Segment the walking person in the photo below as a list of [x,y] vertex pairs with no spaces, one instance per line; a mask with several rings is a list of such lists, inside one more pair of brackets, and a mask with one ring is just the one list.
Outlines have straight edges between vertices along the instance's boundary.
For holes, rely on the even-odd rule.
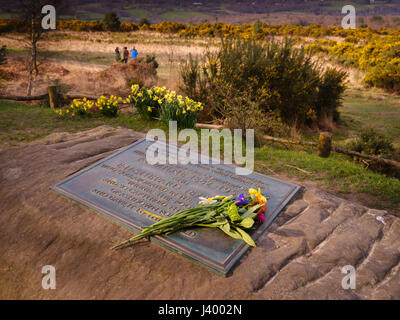
[[138,56],[138,52],[134,46],[130,51],[131,53],[131,58],[133,59],[137,59]]
[[125,63],[126,63],[128,62],[129,52],[127,49],[127,47],[124,47],[123,54],[123,60],[121,60]]
[[115,52],[115,58],[116,62],[120,62],[121,60],[121,55],[119,49],[119,47],[116,47]]

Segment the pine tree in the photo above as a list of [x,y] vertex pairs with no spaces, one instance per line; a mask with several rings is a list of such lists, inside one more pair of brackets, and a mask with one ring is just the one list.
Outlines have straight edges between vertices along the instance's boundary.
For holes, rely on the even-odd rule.
[[103,22],[103,26],[105,30],[110,31],[118,31],[121,23],[117,14],[113,12],[108,12],[105,16]]

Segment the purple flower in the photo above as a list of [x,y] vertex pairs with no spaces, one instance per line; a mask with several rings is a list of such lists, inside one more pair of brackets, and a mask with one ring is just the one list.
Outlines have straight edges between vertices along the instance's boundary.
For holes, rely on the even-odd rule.
[[243,206],[248,204],[248,203],[245,199],[245,198],[244,194],[240,194],[236,202],[235,203],[236,205],[240,205]]

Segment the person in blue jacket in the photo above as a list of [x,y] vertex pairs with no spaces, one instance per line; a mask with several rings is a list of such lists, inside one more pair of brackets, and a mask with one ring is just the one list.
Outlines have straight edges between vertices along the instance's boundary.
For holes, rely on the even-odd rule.
[[133,59],[137,59],[138,56],[138,52],[134,46],[130,51],[131,53],[131,58]]

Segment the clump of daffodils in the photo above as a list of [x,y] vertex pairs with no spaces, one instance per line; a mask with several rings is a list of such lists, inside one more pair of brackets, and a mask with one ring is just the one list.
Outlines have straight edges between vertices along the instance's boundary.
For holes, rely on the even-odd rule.
[[93,112],[94,103],[91,101],[84,98],[85,99],[81,100],[74,99],[70,105],[65,109],[63,109],[55,110],[55,113],[62,117],[66,117],[68,116],[70,117],[87,115]]
[[100,113],[106,116],[108,116],[113,117],[117,115],[119,107],[119,103],[123,100],[121,99],[123,98],[112,95],[109,98],[102,96],[97,100],[95,105]]
[[164,103],[164,93],[167,89],[164,87],[153,87],[149,89],[141,88],[136,84],[131,86],[132,92],[124,102],[133,104],[133,105],[141,116],[149,120],[159,118],[161,105]]
[[182,97],[181,95],[177,95],[175,91],[168,90],[165,95],[166,103],[161,106],[160,116],[161,120],[167,123],[172,120],[177,121],[178,127],[185,128],[192,128],[195,126],[198,112],[203,110],[202,102],[197,102],[193,100],[188,97]]
[[177,121],[178,126],[184,128],[193,128],[196,122],[198,112],[204,109],[200,102],[196,102],[187,97],[183,97],[174,91],[165,89],[167,88],[155,86],[151,88],[140,88],[138,84],[132,86],[132,91],[128,98],[123,102],[128,103],[132,103],[133,105],[141,116],[147,119],[159,119],[167,124],[170,120]]
[[95,102],[91,101],[86,98],[84,98],[81,100],[74,99],[70,105],[67,108],[55,110],[55,113],[62,117],[67,117],[84,116],[93,114],[98,113],[102,114],[106,116],[116,116],[119,108],[118,104],[122,101],[122,98],[111,95],[110,97],[102,96]]

